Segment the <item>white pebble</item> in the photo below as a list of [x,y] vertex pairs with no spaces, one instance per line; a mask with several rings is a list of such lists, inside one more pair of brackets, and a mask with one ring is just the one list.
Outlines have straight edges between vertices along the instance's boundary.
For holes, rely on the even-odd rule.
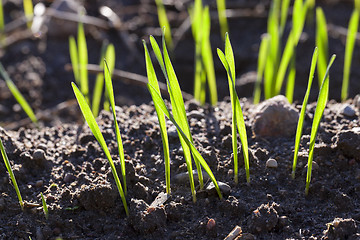
[[277,168],[278,166],[278,164],[276,160],[271,158],[267,160],[266,165],[267,168]]

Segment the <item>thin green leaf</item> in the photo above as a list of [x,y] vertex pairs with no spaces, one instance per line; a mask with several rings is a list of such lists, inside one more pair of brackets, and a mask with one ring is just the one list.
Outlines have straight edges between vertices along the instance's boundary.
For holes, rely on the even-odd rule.
[[159,23],[161,28],[165,28],[166,34],[165,33],[166,42],[170,50],[174,49],[173,48],[173,42],[172,38],[170,25],[167,17],[165,8],[162,0],[155,0],[157,8],[158,16]]
[[120,181],[113,161],[109,150],[107,146],[103,136],[93,115],[89,106],[88,105],[87,101],[78,88],[75,83],[72,83],[72,87],[80,108],[84,117],[92,132],[94,136],[95,137],[102,148],[107,158],[118,189],[127,217],[129,214],[128,209],[124,192]]
[[104,75],[106,87],[106,90],[108,94],[113,116],[115,127],[116,138],[118,147],[118,151],[120,160],[122,177],[123,177],[123,187],[125,195],[127,195],[126,171],[125,164],[124,152],[123,147],[120,131],[117,120],[116,116],[115,105],[115,101],[112,82],[111,78],[111,74],[108,66],[106,60],[104,60]]
[[[203,12],[203,27],[202,32],[203,30],[202,47],[202,59],[206,73],[207,80],[209,88],[210,96],[210,102],[214,107],[217,103],[217,98],[218,100],[217,93],[216,78],[215,74],[213,58],[210,40],[211,19],[210,18],[209,8],[207,7],[206,6]],[[204,85],[203,90],[204,96],[206,92],[205,86]],[[205,99],[201,102],[205,103]]]
[[216,1],[217,5],[217,8],[219,21],[221,33],[221,37],[223,38],[224,41],[224,37],[227,32],[229,32],[228,27],[227,19],[226,14],[226,1],[224,0],[218,0]]
[[261,88],[261,82],[263,77],[265,66],[266,61],[268,53],[269,43],[269,39],[270,41],[269,35],[267,35],[263,37],[260,44],[258,60],[257,77],[254,90],[254,96],[253,98],[254,104],[258,104],[260,102]]
[[322,82],[322,78],[325,74],[327,65],[328,53],[328,39],[327,28],[326,19],[323,11],[319,6],[316,10],[316,44],[319,50],[319,57],[317,70],[318,74],[318,84],[320,88]]
[[175,119],[173,115],[170,113],[165,104],[163,100],[158,92],[153,86],[148,83],[148,88],[151,94],[155,104],[160,108],[167,117],[176,127],[178,131],[178,132],[183,138],[188,147],[190,148],[193,154],[195,159],[197,159],[211,179],[215,186],[215,188],[218,194],[220,199],[222,199],[222,195],[217,183],[216,179],[207,163],[206,162],[202,157],[193,144],[192,140],[187,137],[187,136]]
[[290,104],[293,102],[293,97],[295,84],[296,70],[296,52],[295,49],[291,58],[289,69],[287,82],[286,87],[286,92],[285,94],[287,99]]
[[[32,0],[23,0],[23,4],[25,16],[27,19],[31,19],[33,16],[33,5]],[[27,26],[30,30],[32,22],[30,21],[27,22]]]
[[[113,44],[110,44],[107,49],[106,53],[105,54],[105,58],[108,64],[108,67],[111,73],[115,68],[115,49]],[[109,97],[107,91],[105,91],[104,96],[104,109],[108,111],[110,111]]]
[[47,205],[45,199],[43,195],[43,193],[41,193],[41,198],[43,207],[43,211],[45,215],[45,218],[48,219],[49,215]]
[[315,47],[312,58],[310,71],[309,76],[307,89],[304,97],[302,106],[298,121],[296,135],[295,139],[294,156],[293,161],[292,176],[293,180],[295,178],[295,174],[297,162],[298,154],[303,127],[303,124],[305,116],[306,108],[308,101],[313,80],[317,61],[318,57],[318,49],[316,48]]
[[78,52],[75,38],[72,36],[70,36],[69,39],[69,47],[70,57],[72,65],[75,82],[78,84],[80,84],[79,75],[79,63]]
[[[162,139],[164,155],[165,169],[166,191],[169,195],[171,191],[170,184],[170,162],[169,145],[166,125],[164,113],[162,111],[158,106],[159,105],[154,104],[157,116],[159,122],[161,135]],[[143,41],[143,44],[145,53],[146,67],[148,80],[149,84],[153,86],[157,92],[159,92],[160,95],[160,90],[158,82],[152,62],[150,56],[149,52],[146,45],[145,41]],[[156,41],[155,44],[157,45]],[[155,103],[154,99],[153,100]]]
[[355,10],[354,10],[350,19],[349,24],[347,38],[345,50],[343,78],[342,88],[341,95],[341,100],[344,101],[346,100],[348,96],[348,92],[350,73],[352,58],[355,42],[358,29],[359,15],[359,11]]
[[337,55],[333,55],[330,60],[325,73],[320,90],[319,94],[316,108],[314,116],[313,121],[311,132],[309,148],[308,165],[307,170],[306,185],[305,194],[307,195],[309,190],[310,180],[311,182],[312,165],[314,150],[315,142],[318,129],[328,98],[329,82],[329,72],[330,68],[334,61]]
[[12,94],[25,112],[31,120],[33,123],[37,125],[38,121],[31,107],[10,78],[4,68],[2,64],[0,62],[0,72],[3,78],[4,78],[7,85]]
[[85,97],[86,100],[89,104],[89,97],[88,76],[88,72],[87,68],[88,60],[88,56],[87,45],[85,35],[84,27],[82,22],[79,22],[78,27],[78,40],[77,38],[78,43],[79,73],[80,88],[82,93]]
[[10,178],[12,182],[16,192],[19,202],[20,205],[22,210],[24,209],[24,203],[22,199],[20,191],[16,181],[15,176],[12,170],[10,162],[7,155],[3,144],[1,138],[0,139],[0,148],[1,154],[5,164],[7,170],[10,176]]
[[289,6],[290,4],[290,0],[283,0],[281,6],[281,10],[280,27],[280,36],[284,35],[283,34],[283,30],[284,31],[288,15]]

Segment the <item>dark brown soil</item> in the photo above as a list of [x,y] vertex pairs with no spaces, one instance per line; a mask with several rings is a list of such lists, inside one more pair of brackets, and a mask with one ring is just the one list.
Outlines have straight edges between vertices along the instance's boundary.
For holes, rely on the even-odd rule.
[[[28,204],[22,212],[4,164],[0,161],[0,239],[80,239],[223,239],[238,225],[242,230],[242,239],[360,239],[360,111],[359,97],[354,98],[360,91],[359,77],[360,47],[355,47],[349,100],[345,103],[338,103],[341,85],[344,47],[343,38],[330,31],[330,52],[338,55],[331,72],[330,100],[325,110],[316,140],[312,180],[309,195],[304,195],[308,151],[311,128],[316,102],[308,105],[296,177],[293,181],[291,175],[295,132],[281,136],[259,137],[253,133],[256,108],[248,98],[241,98],[249,142],[251,183],[246,183],[243,161],[240,156],[239,184],[234,184],[231,139],[231,105],[228,99],[227,80],[219,61],[215,60],[220,101],[215,107],[197,105],[193,100],[186,103],[188,118],[196,146],[209,165],[217,180],[224,184],[222,201],[212,190],[197,189],[197,202],[193,203],[187,176],[183,177],[186,167],[175,127],[168,121],[171,161],[171,195],[165,196],[165,178],[162,146],[158,123],[150,95],[144,87],[114,79],[118,119],[125,150],[128,192],[127,199],[131,216],[126,215],[107,160],[88,127],[83,123],[70,86],[74,76],[64,68],[70,61],[68,51],[68,36],[47,36],[40,39],[25,38],[1,50],[1,60],[11,77],[41,118],[40,129],[32,126],[6,87],[5,81],[0,80],[0,135],[10,159],[22,196]],[[145,75],[144,63],[136,59],[136,52],[143,58],[141,39],[158,33],[155,4],[151,1],[95,1],[87,1],[86,7],[90,15],[100,17],[97,5],[109,5],[121,18],[137,49],[128,49],[114,29],[105,31],[92,27],[88,27],[89,62],[96,64],[99,60],[101,41],[107,39],[115,44],[117,55],[116,68]],[[251,97],[253,84],[245,81],[256,68],[257,51],[260,37],[266,30],[266,17],[269,1],[242,1],[229,1],[229,8],[242,16],[230,18],[230,35],[235,52],[238,72],[238,88],[240,97]],[[173,57],[182,89],[191,93],[193,74],[193,45],[191,31],[187,31],[180,40]],[[305,90],[311,55],[314,47],[314,29],[310,23],[298,48],[297,60],[298,72],[294,106],[298,111]],[[345,28],[352,9],[352,2],[320,1],[323,5],[328,22]],[[103,111],[97,119],[118,169],[119,161],[111,113]],[[169,14],[173,25],[177,27],[185,20],[187,7],[191,1],[168,1]],[[21,14],[21,1],[4,1],[7,23]],[[218,27],[214,18],[212,38],[213,47],[223,48]],[[42,211],[40,193],[44,193],[49,209],[49,219],[45,219]],[[265,167],[269,158],[277,160],[278,168]],[[315,82],[310,101],[317,100],[317,87]],[[355,111],[353,115],[343,112],[345,106]],[[15,32],[23,32],[25,28],[19,28]],[[216,1],[209,1],[212,7]]]

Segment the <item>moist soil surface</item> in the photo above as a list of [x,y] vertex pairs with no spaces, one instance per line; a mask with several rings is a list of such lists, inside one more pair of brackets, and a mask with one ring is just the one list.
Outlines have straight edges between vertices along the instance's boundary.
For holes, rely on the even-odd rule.
[[[0,80],[0,134],[10,161],[23,198],[26,203],[22,212],[4,164],[0,162],[0,239],[92,239],[223,239],[237,226],[241,228],[238,239],[360,239],[360,106],[358,93],[360,92],[359,47],[355,46],[348,101],[339,103],[344,53],[344,37],[341,29],[345,28],[353,8],[352,1],[319,1],[325,12],[329,25],[329,53],[337,53],[337,58],[331,70],[330,98],[321,121],[315,145],[313,169],[309,193],[305,196],[305,183],[311,127],[316,106],[318,87],[315,80],[306,114],[295,180],[291,175],[297,119],[286,123],[274,121],[271,114],[261,120],[269,123],[264,131],[258,130],[259,118],[267,102],[255,106],[251,102],[260,36],[265,32],[269,1],[228,1],[230,12],[230,37],[234,48],[238,72],[237,87],[244,115],[249,145],[250,165],[250,183],[246,182],[241,146],[239,143],[239,182],[235,185],[231,139],[231,106],[225,72],[214,54],[220,102],[215,106],[200,106],[192,100],[186,102],[188,120],[195,145],[210,167],[221,187],[224,198],[220,199],[206,178],[204,190],[197,185],[197,202],[193,202],[182,149],[174,126],[168,121],[171,165],[171,195],[166,195],[163,151],[159,126],[153,104],[145,86],[134,84],[134,79],[114,79],[117,115],[124,146],[127,177],[127,200],[130,214],[127,218],[106,157],[82,118],[70,85],[73,75],[69,68],[68,40],[69,32],[60,29],[62,22],[52,25],[37,38],[30,37],[25,26],[20,26],[8,32],[9,40],[1,50],[1,62],[40,118],[40,128],[31,124],[8,90],[4,81]],[[149,34],[159,35],[155,4],[151,1],[86,1],[85,7],[89,15],[107,21],[99,12],[99,6],[106,5],[112,8],[123,21],[121,32],[115,28],[104,29],[91,25],[86,26],[90,63],[98,64],[102,41],[107,40],[114,43],[117,53],[116,68],[145,76],[145,71],[141,39],[148,39]],[[190,29],[179,33],[180,26],[186,20],[189,1],[167,1],[170,21],[179,37],[172,58],[182,89],[188,93],[192,91],[194,45]],[[299,113],[306,87],[311,56],[314,46],[314,24],[308,23],[298,48],[295,103],[286,107]],[[102,110],[97,120],[119,172],[120,167],[112,114]],[[7,23],[19,18],[22,13],[21,1],[3,1]],[[211,39],[213,46],[223,49],[216,18],[213,18]],[[49,210],[49,219],[45,218],[41,205],[40,193],[44,193]],[[209,1],[210,6],[214,9],[215,1]],[[46,6],[50,7],[52,1],[45,1]],[[90,80],[92,85],[96,75],[92,75]]]

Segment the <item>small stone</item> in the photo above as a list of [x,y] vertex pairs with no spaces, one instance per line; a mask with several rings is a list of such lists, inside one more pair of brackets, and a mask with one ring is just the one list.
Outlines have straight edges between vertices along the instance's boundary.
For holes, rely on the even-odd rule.
[[43,180],[38,180],[37,182],[36,180],[35,187],[39,188],[43,186]]
[[299,115],[298,111],[294,107],[290,105],[285,96],[279,95],[260,103],[255,111],[254,122],[252,126],[253,131],[256,136],[265,137],[288,137],[294,135],[296,131],[297,123]]
[[205,116],[203,113],[197,110],[194,110],[192,111],[188,114],[189,119],[190,118],[194,118],[198,120],[200,120],[204,118]]
[[266,163],[266,167],[269,168],[277,168],[278,166],[278,164],[276,160],[271,158],[267,160]]
[[335,218],[332,222],[325,224],[327,225],[327,229],[324,233],[325,236],[321,239],[350,239],[349,237],[354,234],[356,233],[357,226],[355,220],[351,218],[349,219]]
[[44,150],[40,149],[36,149],[38,150],[35,150],[32,156],[34,160],[43,161],[47,160],[46,159],[45,153]]
[[343,114],[345,116],[350,117],[354,117],[356,115],[356,111],[355,110],[351,105],[347,104],[341,109],[341,114]]
[[73,181],[75,178],[73,175],[74,174],[68,173],[67,172],[64,178],[64,181],[65,183],[69,183]]
[[[174,181],[180,184],[185,184],[189,182],[189,179],[188,172],[182,172],[184,173],[180,173],[176,175],[175,174]],[[193,173],[194,181],[198,182],[198,174],[197,170],[193,170]],[[204,182],[208,181],[210,179],[209,175],[205,172],[203,172],[203,178]]]
[[207,230],[211,230],[215,228],[216,226],[216,221],[212,218],[211,217],[208,221],[206,226]]
[[[220,190],[223,194],[228,195],[229,195],[231,191],[231,187],[227,184],[219,181],[217,182]],[[217,192],[215,186],[213,182],[210,182],[206,188],[205,190],[207,191],[209,195],[213,195],[217,194]]]

